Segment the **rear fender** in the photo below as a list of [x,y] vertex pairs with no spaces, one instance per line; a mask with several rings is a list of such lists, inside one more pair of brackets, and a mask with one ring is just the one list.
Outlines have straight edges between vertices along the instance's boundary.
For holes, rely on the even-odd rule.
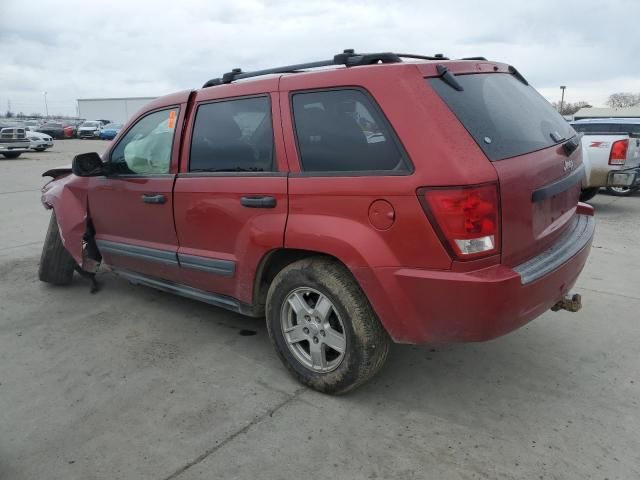
[[87,228],[88,210],[87,195],[90,178],[81,178],[71,174],[69,175],[59,176],[45,185],[42,189],[41,200],[45,208],[55,210],[59,230],[64,246],[78,264],[84,268],[83,245],[83,237]]

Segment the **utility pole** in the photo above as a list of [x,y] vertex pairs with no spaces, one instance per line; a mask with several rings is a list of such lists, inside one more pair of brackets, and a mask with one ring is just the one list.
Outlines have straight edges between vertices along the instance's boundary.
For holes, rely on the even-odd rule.
[[561,112],[559,112],[562,116],[563,112],[564,98],[566,86],[562,85],[564,86],[560,86],[560,88],[562,92],[560,106],[560,111]]
[[45,91],[43,92],[44,96],[44,101],[45,105],[46,117],[47,119],[49,116],[48,112],[47,97],[47,92]]

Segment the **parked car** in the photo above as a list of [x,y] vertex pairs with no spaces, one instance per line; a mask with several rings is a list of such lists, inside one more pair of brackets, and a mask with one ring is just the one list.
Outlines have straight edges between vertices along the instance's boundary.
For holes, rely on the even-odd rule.
[[0,153],[4,158],[13,159],[18,158],[21,154],[29,151],[30,141],[26,136],[27,132],[24,127],[12,126],[8,124],[0,124]]
[[583,157],[585,165],[585,175],[582,188],[581,199],[587,201],[594,197],[601,187],[606,187],[611,194],[624,196],[640,189],[640,119],[634,118],[599,118],[597,119],[585,119],[572,122],[573,129],[583,134],[582,139]]
[[105,140],[112,140],[118,134],[122,127],[122,125],[120,124],[111,123],[106,125],[100,129],[99,138]]
[[50,136],[55,139],[64,139],[65,137],[64,124],[57,122],[49,122],[40,126],[36,131]]
[[401,54],[357,54],[347,50],[330,60],[253,72],[232,71],[194,91],[183,91],[154,100],[134,116],[104,154],[90,153],[75,156],[72,166],[44,172],[54,179],[42,188],[43,205],[53,210],[40,264],[40,280],[55,284],[69,284],[76,266],[90,276],[102,261],[131,283],[146,285],[256,317],[265,315],[270,339],[287,368],[302,383],[322,392],[343,393],[361,384],[381,369],[392,341],[414,344],[489,340],[515,330],[551,308],[577,311],[581,298],[569,294],[588,257],[594,232],[593,207],[578,202],[583,169],[579,144],[572,128],[511,66],[486,60],[415,56],[421,61],[405,63]]
[[78,127],[77,134],[78,138],[84,139],[85,138],[98,138],[102,124],[100,121],[85,121]]
[[65,138],[76,138],[77,136],[77,132],[78,128],[75,124],[71,123],[68,123],[64,125],[64,134]]
[[26,134],[30,142],[30,149],[37,151],[43,151],[49,148],[53,147],[53,140],[51,136],[35,131],[27,131]]

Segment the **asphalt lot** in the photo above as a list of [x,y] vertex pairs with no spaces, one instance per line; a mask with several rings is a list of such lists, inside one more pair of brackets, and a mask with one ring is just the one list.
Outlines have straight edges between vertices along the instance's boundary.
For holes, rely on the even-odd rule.
[[243,317],[203,304],[130,284],[109,274],[101,275],[102,290],[91,296],[88,283],[76,277],[73,286],[56,289],[37,280],[39,255],[49,216],[39,203],[40,174],[46,169],[69,163],[74,153],[104,149],[106,141],[56,141],[53,150],[0,162],[0,479],[124,479],[295,478],[304,477],[342,479],[408,478],[461,479],[636,479],[640,473],[640,196],[621,198],[599,195],[594,199],[598,224],[592,255],[575,291],[583,294],[583,310],[577,314],[549,312],[517,332],[487,343],[443,346],[394,346],[385,369],[370,383],[346,397],[328,397],[303,388],[289,377],[271,348],[263,321]]

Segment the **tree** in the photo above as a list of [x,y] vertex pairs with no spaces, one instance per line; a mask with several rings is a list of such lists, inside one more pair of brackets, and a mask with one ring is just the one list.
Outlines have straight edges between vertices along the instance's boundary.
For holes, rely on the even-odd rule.
[[553,102],[551,105],[563,115],[572,115],[582,108],[588,108],[592,106],[586,101],[579,101],[574,103],[565,102],[562,107],[562,112],[560,112],[560,102]]
[[636,106],[640,105],[640,93],[636,94],[628,92],[621,92],[619,93],[615,93],[610,95],[606,103],[609,107],[616,108],[624,108],[629,107]]
[[10,111],[8,110],[5,115],[6,118],[11,118],[15,115]]

